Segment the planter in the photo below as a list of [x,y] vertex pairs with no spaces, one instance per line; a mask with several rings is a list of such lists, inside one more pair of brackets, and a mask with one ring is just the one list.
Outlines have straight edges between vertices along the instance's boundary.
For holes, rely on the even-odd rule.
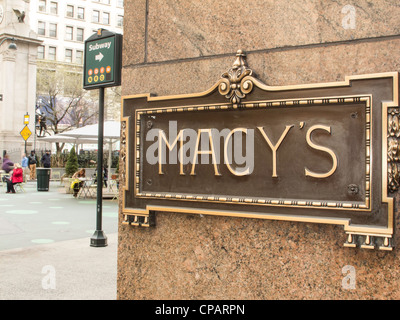
[[71,184],[74,179],[66,177],[65,177],[63,181],[65,189],[66,194],[71,194],[73,193],[73,189],[71,189]]

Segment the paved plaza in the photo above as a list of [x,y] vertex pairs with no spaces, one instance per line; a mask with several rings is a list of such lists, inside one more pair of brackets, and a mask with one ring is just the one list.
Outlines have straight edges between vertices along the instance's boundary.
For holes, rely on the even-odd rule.
[[96,199],[77,199],[65,192],[65,188],[57,181],[51,181],[49,191],[37,191],[36,182],[32,181],[24,185],[25,192],[21,192],[14,194],[6,194],[5,186],[2,187],[0,195],[0,299],[6,300],[13,299],[83,299],[87,300],[96,299],[116,299],[117,234],[118,224],[118,202],[114,200],[103,200],[103,211],[102,228],[108,239],[108,246],[100,248],[90,247],[90,239],[96,227]]

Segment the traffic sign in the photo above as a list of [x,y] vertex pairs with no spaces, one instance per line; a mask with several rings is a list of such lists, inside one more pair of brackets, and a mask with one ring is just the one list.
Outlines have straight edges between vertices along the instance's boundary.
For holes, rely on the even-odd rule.
[[83,88],[88,90],[103,87],[119,86],[121,82],[122,52],[122,35],[107,31],[108,30],[100,29],[85,41],[84,77]]
[[21,130],[20,134],[23,138],[26,142],[27,140],[31,135],[32,133],[27,125],[25,125],[25,127]]

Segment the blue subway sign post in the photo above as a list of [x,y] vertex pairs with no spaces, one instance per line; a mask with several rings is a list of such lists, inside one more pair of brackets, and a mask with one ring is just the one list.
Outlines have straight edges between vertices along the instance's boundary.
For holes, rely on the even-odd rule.
[[85,42],[84,63],[83,88],[88,90],[99,89],[99,110],[98,133],[98,150],[97,173],[97,194],[96,217],[96,229],[90,240],[90,246],[95,247],[103,247],[107,246],[107,238],[102,228],[102,212],[103,160],[104,123],[104,95],[106,87],[120,86],[121,82],[122,52],[122,35],[110,32],[99,28],[98,32],[89,37]]

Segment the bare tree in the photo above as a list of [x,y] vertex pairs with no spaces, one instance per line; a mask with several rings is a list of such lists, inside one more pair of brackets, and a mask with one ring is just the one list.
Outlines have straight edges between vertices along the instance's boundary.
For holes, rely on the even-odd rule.
[[[90,99],[90,94],[82,88],[82,68],[72,68],[69,64],[68,66],[57,64],[46,63],[38,64],[37,77],[37,94],[38,108],[46,117],[47,132],[57,134],[73,128],[80,127],[97,122],[98,115],[97,100]],[[64,143],[56,143],[57,156],[59,156],[64,146]]]
[[107,89],[106,93],[108,97],[106,104],[106,119],[109,120],[117,120],[117,122],[120,118],[121,100],[121,89],[120,85],[115,87],[111,87]]

